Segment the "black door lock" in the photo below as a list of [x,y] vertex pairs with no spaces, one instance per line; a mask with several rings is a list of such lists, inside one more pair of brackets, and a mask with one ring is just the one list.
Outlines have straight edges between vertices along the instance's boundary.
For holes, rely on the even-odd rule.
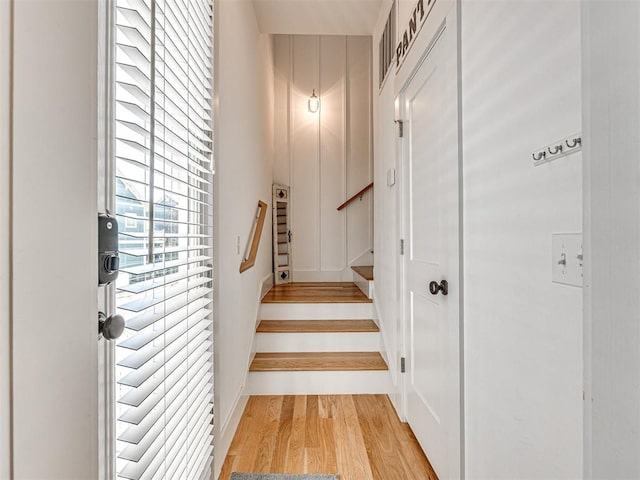
[[116,280],[118,275],[119,266],[118,245],[118,224],[115,216],[107,214],[99,214],[98,217],[98,285],[107,285]]

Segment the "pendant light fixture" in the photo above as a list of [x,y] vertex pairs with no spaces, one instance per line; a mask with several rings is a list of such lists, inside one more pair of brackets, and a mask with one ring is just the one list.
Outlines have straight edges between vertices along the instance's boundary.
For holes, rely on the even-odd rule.
[[319,98],[316,94],[314,88],[311,96],[308,101],[308,108],[309,112],[314,113],[316,113],[319,109],[320,102]]

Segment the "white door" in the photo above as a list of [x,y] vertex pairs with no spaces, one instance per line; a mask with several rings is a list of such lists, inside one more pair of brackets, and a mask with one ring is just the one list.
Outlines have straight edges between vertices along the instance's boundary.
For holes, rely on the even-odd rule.
[[457,87],[455,33],[445,28],[439,35],[414,75],[400,94],[401,115],[404,121],[404,135],[402,139],[403,199],[403,227],[405,243],[403,290],[406,367],[405,387],[406,417],[440,479],[459,478],[461,470],[460,425],[461,414],[460,387],[459,269],[458,148]]

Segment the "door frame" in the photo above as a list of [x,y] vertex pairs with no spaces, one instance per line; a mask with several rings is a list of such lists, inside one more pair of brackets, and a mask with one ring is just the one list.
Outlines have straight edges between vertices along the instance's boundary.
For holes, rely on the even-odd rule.
[[[98,0],[98,77],[97,81],[98,117],[97,144],[98,155],[97,176],[97,195],[96,214],[108,212],[115,214],[115,167],[113,151],[115,142],[113,130],[114,126],[114,77],[113,60],[115,56],[115,44],[113,40],[115,30],[115,0]],[[99,338],[98,346],[98,480],[110,480],[116,477],[115,424],[115,342]],[[115,313],[115,285],[111,284],[98,287],[98,310],[108,315]]]
[[[403,122],[406,117],[401,101],[408,87],[446,27],[455,39],[456,71],[458,166],[458,262],[459,296],[458,300],[459,324],[459,387],[460,405],[459,418],[460,478],[465,479],[465,403],[464,374],[464,232],[462,116],[461,38],[461,0],[443,0],[435,4],[420,33],[400,69],[396,74],[394,95],[395,103],[395,122]],[[405,162],[406,138],[396,135],[396,164],[398,172],[397,205],[397,246],[408,237],[406,194],[407,186],[407,175]],[[406,358],[408,350],[408,320],[406,310],[406,266],[407,256],[400,253],[398,247],[397,264],[398,305],[399,331],[397,347],[401,357]],[[399,375],[398,388],[400,396],[399,415],[402,421],[407,422],[408,381],[403,373]]]

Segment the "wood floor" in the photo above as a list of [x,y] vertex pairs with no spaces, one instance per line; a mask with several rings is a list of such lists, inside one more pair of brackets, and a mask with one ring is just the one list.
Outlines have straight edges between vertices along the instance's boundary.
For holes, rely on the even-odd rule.
[[387,396],[383,395],[349,395],[311,396],[259,396],[250,398],[222,468],[219,480],[228,480],[232,472],[309,473],[339,474],[341,480],[438,480],[436,476],[408,426],[400,422]]
[[348,371],[357,370],[361,371],[376,370],[389,370],[386,364],[379,352],[257,352],[250,365],[249,371],[254,372],[277,371]]
[[263,298],[262,303],[371,303],[371,300],[366,297],[353,282],[310,282],[308,283],[293,283],[274,286]]
[[262,320],[258,326],[256,331],[259,333],[331,333],[344,332],[348,333],[359,332],[377,332],[380,330],[373,320]]
[[370,281],[374,280],[373,271],[373,266],[351,266],[352,270],[359,274],[359,275],[365,279],[365,280]]

